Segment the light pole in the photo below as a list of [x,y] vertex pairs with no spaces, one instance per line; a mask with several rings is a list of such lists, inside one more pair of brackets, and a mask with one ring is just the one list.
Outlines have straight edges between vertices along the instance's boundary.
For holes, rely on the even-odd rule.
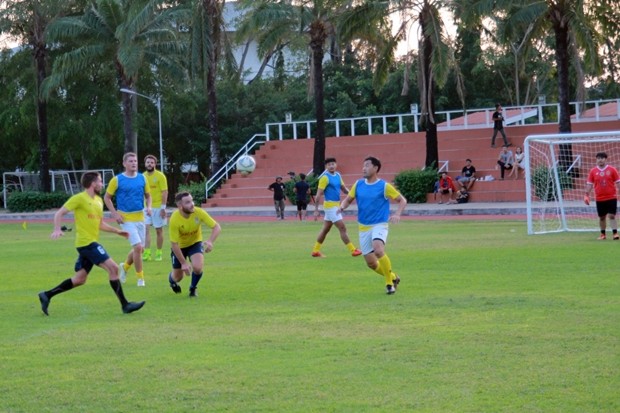
[[121,88],[120,91],[127,94],[140,96],[145,98],[149,100],[157,107],[158,113],[159,137],[159,150],[160,166],[162,173],[166,171],[165,170],[163,155],[163,144],[162,129],[161,106],[161,100],[160,96],[154,97],[148,96],[126,88]]

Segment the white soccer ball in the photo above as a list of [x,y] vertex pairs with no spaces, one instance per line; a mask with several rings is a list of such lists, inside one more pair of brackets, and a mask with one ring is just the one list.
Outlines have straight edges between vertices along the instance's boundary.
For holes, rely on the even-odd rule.
[[256,166],[256,161],[252,156],[248,155],[244,155],[239,157],[236,163],[236,167],[237,171],[243,175],[249,175],[255,170]]

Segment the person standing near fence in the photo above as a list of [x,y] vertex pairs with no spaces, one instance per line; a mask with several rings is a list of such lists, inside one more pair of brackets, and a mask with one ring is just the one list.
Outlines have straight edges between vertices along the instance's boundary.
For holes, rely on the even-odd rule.
[[496,109],[492,116],[492,119],[494,123],[491,147],[495,149],[495,142],[498,131],[502,135],[504,143],[507,147],[511,145],[508,141],[505,133],[503,124],[504,118],[502,113],[503,109],[500,104],[496,104]]
[[[151,202],[150,189],[144,176],[138,173],[138,161],[136,153],[128,152],[123,157],[124,172],[112,178],[105,193],[104,201],[114,220],[125,230],[129,233],[129,241],[132,247],[125,262],[120,264],[120,279],[123,284],[126,280],[126,274],[132,264],[135,264],[138,287],[145,287],[142,257],[145,243],[145,231],[144,214],[151,215]],[[112,196],[116,196],[116,209],[112,200]],[[146,200],[146,210],[144,206]]]
[[162,172],[156,169],[157,163],[157,158],[150,154],[145,157],[145,167],[146,171],[143,174],[151,191],[152,207],[150,216],[145,209],[144,213],[145,227],[145,249],[143,255],[143,261],[150,261],[152,257],[151,252],[150,226],[154,226],[156,233],[156,242],[155,261],[162,261],[163,233],[163,228],[166,224],[166,206],[168,194],[167,178]]
[[78,258],[74,267],[75,274],[50,290],[43,291],[38,294],[42,312],[47,316],[51,299],[55,296],[85,284],[92,267],[96,265],[107,271],[109,276],[109,284],[120,302],[123,313],[130,313],[141,309],[146,302],[129,302],[125,297],[119,278],[119,267],[107,253],[103,246],[98,242],[100,231],[113,233],[127,238],[129,235],[126,231],[115,228],[104,222],[103,217],[103,202],[99,194],[103,187],[101,175],[97,172],[91,171],[83,174],[81,178],[81,184],[84,190],[78,194],[72,196],[54,215],[54,229],[50,237],[55,240],[64,235],[61,226],[62,217],[70,212],[74,214],[76,230],[75,246],[78,253]]

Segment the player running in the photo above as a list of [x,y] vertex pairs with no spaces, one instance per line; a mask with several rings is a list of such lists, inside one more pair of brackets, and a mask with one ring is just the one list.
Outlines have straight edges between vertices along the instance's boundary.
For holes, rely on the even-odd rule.
[[51,239],[58,239],[63,235],[61,224],[62,217],[71,211],[74,212],[76,231],[75,245],[78,252],[78,258],[75,264],[75,272],[74,276],[65,280],[51,290],[40,292],[38,295],[43,313],[47,316],[50,302],[53,297],[86,283],[89,274],[94,265],[98,265],[109,273],[109,284],[120,301],[123,313],[129,313],[139,310],[146,302],[127,302],[119,278],[119,267],[109,256],[102,245],[98,243],[100,230],[117,234],[126,238],[128,237],[128,232],[112,227],[103,221],[103,202],[99,194],[104,186],[99,172],[85,172],[81,178],[81,184],[85,190],[80,193],[72,196],[54,215],[54,229],[51,235]]
[[606,220],[609,219],[614,241],[620,239],[617,228],[617,222],[615,216],[617,212],[617,196],[620,191],[620,177],[618,171],[613,167],[607,164],[607,154],[603,152],[596,153],[596,165],[589,173],[586,184],[586,193],[584,199],[586,205],[590,205],[590,193],[594,188],[597,212],[599,219],[600,233],[599,240],[606,240]]
[[[197,297],[196,289],[203,274],[204,258],[203,253],[210,253],[213,249],[213,245],[221,231],[220,225],[206,212],[200,208],[195,209],[192,196],[189,192],[181,192],[175,195],[175,201],[178,208],[170,217],[169,228],[169,236],[171,244],[172,271],[169,275],[170,286],[175,293],[181,293],[181,288],[178,283],[183,279],[184,275],[191,276],[191,281],[189,289],[189,297]],[[202,223],[206,224],[211,230],[211,235],[207,241],[202,242]],[[192,264],[187,261],[188,257]]]
[[[360,248],[361,248],[368,267],[385,278],[387,294],[394,294],[401,279],[392,270],[391,262],[384,250],[388,235],[388,222],[398,223],[403,210],[407,204],[407,200],[391,184],[379,179],[377,175],[381,168],[381,163],[377,158],[368,157],[364,160],[363,169],[364,178],[356,181],[338,209],[338,213],[344,211],[355,199],[358,207],[358,213]],[[398,203],[398,208],[390,217],[390,198]]]
[[342,215],[338,208],[340,203],[340,192],[349,193],[348,189],[345,185],[339,172],[336,172],[337,166],[336,158],[331,157],[325,159],[325,165],[326,169],[319,177],[317,193],[315,199],[315,208],[314,212],[315,220],[318,218],[319,214],[318,206],[324,196],[323,210],[325,215],[323,226],[318,236],[312,251],[312,257],[320,258],[325,256],[320,252],[323,242],[334,224],[340,232],[340,236],[343,242],[349,250],[352,256],[358,256],[363,253],[355,247],[348,236]]

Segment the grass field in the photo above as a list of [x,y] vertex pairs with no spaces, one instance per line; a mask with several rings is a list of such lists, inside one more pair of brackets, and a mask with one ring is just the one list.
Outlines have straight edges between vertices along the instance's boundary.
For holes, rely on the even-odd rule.
[[[71,274],[75,253],[72,233],[60,240],[50,241],[51,224],[0,224],[1,334],[0,410],[4,412],[587,412],[620,412],[620,278],[618,268],[620,242],[597,241],[595,232],[528,236],[523,221],[409,221],[391,227],[387,251],[402,282],[396,295],[385,296],[382,279],[366,268],[362,257],[350,258],[334,230],[323,246],[327,259],[311,259],[310,250],[320,226],[313,222],[225,223],[213,253],[206,256],[206,269],[197,300],[187,298],[188,280],[183,280],[183,295],[173,295],[166,281],[170,261],[146,263],[146,288],[136,288],[133,269],[124,290],[130,300],[147,300],[146,306],[136,314],[124,315],[102,269],[94,269],[86,285],[52,299],[49,318],[41,313],[36,293],[54,286]],[[101,242],[118,263],[123,260],[129,247],[123,239],[104,233]],[[348,231],[356,242],[357,232],[352,222]]]

